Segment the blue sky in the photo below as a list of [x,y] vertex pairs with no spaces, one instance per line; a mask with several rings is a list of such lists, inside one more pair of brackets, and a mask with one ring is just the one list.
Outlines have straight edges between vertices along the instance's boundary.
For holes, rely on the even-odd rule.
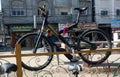
[[0,1],[0,11],[1,9],[1,0]]

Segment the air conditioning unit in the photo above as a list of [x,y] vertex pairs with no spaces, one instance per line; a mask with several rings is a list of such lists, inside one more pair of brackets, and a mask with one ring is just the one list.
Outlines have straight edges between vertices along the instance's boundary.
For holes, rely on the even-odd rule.
[[93,1],[91,0],[85,0],[88,1]]

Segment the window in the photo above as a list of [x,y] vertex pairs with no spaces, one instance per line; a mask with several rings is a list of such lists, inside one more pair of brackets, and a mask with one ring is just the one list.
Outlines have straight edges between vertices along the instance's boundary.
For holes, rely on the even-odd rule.
[[116,11],[116,15],[119,16],[120,16],[120,9],[117,9]]
[[102,16],[107,16],[108,15],[108,11],[106,10],[102,10],[101,13]]
[[68,15],[68,13],[66,12],[61,12],[61,15]]
[[26,9],[25,2],[22,0],[13,0],[11,3],[11,16],[25,16],[26,14],[26,10],[25,7]]
[[20,8],[16,9],[12,9],[12,14],[10,15],[15,16],[25,16],[25,10],[23,9],[18,9]]
[[17,12],[13,10],[12,13],[12,15],[18,15],[15,13]]

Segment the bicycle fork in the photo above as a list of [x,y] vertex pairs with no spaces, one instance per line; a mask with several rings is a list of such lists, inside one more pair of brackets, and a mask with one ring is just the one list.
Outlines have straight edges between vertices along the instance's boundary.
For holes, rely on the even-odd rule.
[[37,41],[35,45],[35,48],[33,49],[33,53],[36,53],[39,42],[42,35],[42,33],[41,31],[38,35]]

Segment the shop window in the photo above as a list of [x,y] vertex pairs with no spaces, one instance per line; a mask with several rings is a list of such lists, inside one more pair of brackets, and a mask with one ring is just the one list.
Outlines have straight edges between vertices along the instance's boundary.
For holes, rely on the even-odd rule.
[[101,12],[101,16],[107,16],[108,15],[108,11],[106,10],[102,10]]
[[61,15],[68,15],[68,12],[61,12]]
[[116,11],[116,15],[119,16],[120,16],[120,9],[117,9]]

